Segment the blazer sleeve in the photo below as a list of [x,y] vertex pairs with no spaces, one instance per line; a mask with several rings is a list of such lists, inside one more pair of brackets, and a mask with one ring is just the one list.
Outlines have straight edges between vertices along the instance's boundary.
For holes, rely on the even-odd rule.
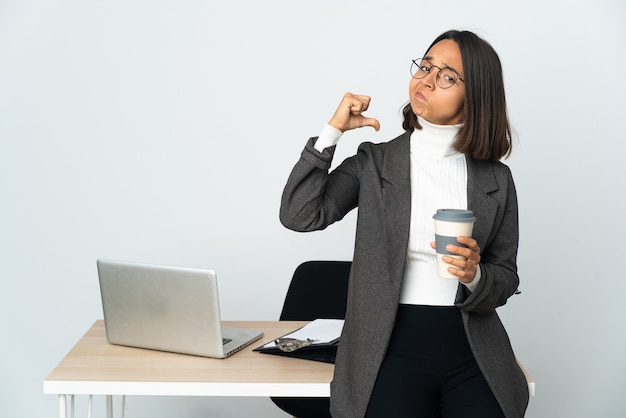
[[359,186],[355,157],[349,158],[329,174],[330,167],[336,146],[328,147],[321,153],[314,148],[317,136],[309,139],[298,161],[292,170],[282,194],[280,212],[280,221],[285,227],[297,231],[304,232],[324,229],[329,225],[341,219],[351,210],[357,206]]
[[490,233],[486,243],[481,243],[481,259],[480,266],[482,275],[477,287],[471,292],[464,286],[460,286],[456,301],[456,305],[463,310],[478,313],[488,313],[505,304],[510,296],[517,291],[519,284],[519,277],[517,271],[517,258],[519,235],[517,194],[511,173],[508,167],[500,163],[495,163],[494,168],[499,186],[492,198],[498,202],[498,210]]

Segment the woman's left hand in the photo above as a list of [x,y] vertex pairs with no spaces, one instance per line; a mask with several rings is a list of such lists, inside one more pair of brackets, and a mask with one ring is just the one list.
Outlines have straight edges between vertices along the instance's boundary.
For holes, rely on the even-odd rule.
[[[460,259],[448,256],[443,256],[441,260],[456,267],[457,268],[449,267],[447,271],[458,277],[461,282],[465,283],[469,283],[473,281],[476,275],[479,263],[481,259],[480,254],[480,248],[478,245],[477,241],[472,238],[464,236],[458,236],[456,241],[468,247],[463,247],[451,244],[447,245],[446,250],[451,253],[465,257],[465,259]],[[435,242],[431,242],[431,247],[436,248]]]

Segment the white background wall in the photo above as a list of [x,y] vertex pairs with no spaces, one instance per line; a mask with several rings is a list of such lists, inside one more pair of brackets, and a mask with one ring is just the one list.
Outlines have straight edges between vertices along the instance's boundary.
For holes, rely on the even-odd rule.
[[[624,198],[626,28],[626,7],[623,1],[525,1],[512,5],[498,1],[332,1],[300,2],[280,0],[234,2],[118,0],[104,2],[77,0],[0,0],[0,388],[0,417],[56,417],[56,396],[42,394],[42,381],[94,320],[102,317],[95,263],[100,257],[217,269],[224,319],[276,319],[293,269],[306,259],[351,259],[354,215],[322,232],[299,234],[284,229],[277,220],[281,189],[308,136],[316,135],[331,115],[345,90],[373,96],[370,114],[382,122],[382,131],[364,130],[347,134],[339,145],[337,161],[353,153],[361,140],[386,141],[400,133],[400,109],[407,99],[410,59],[421,56],[434,37],[450,28],[471,29],[491,42],[503,60],[510,116],[519,141],[508,164],[512,167],[520,201],[521,233],[519,264],[523,292],[499,310],[518,354],[537,382],[537,396],[530,401],[528,417],[626,417],[626,334],[620,320],[626,316],[623,262],[626,205]],[[285,417],[266,399],[137,398],[127,399],[127,417]],[[103,399],[96,399],[97,416],[102,416]],[[81,415],[85,410],[85,399],[78,400]]]

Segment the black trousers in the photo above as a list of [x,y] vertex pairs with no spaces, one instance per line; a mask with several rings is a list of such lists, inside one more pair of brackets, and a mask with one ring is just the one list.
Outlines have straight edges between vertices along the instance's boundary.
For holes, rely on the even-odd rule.
[[466,337],[459,308],[454,307],[400,305],[395,325],[387,352],[379,372],[367,410],[366,418],[458,418],[503,418],[504,414],[477,365]]

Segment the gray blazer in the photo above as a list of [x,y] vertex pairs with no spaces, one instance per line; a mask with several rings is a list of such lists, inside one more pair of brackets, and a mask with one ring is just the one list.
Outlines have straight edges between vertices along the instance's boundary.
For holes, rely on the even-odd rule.
[[[313,148],[316,138],[310,139],[291,173],[283,192],[279,219],[286,227],[298,231],[320,230],[341,219],[358,205],[357,227],[345,322],[338,350],[334,376],[331,386],[331,412],[334,417],[363,417],[393,329],[398,305],[408,243],[410,218],[410,133],[406,132],[393,140],[382,144],[363,143],[356,154],[329,173],[334,147],[326,148],[322,154]],[[518,222],[516,193],[510,170],[500,162],[476,160],[468,156],[468,207],[475,212],[476,220],[473,235],[481,249],[481,281],[472,293],[459,283],[455,304],[461,311],[468,340],[478,364],[507,417],[523,417],[529,398],[526,380],[515,359],[508,336],[495,310],[515,292],[519,282],[516,263],[518,239]]]

